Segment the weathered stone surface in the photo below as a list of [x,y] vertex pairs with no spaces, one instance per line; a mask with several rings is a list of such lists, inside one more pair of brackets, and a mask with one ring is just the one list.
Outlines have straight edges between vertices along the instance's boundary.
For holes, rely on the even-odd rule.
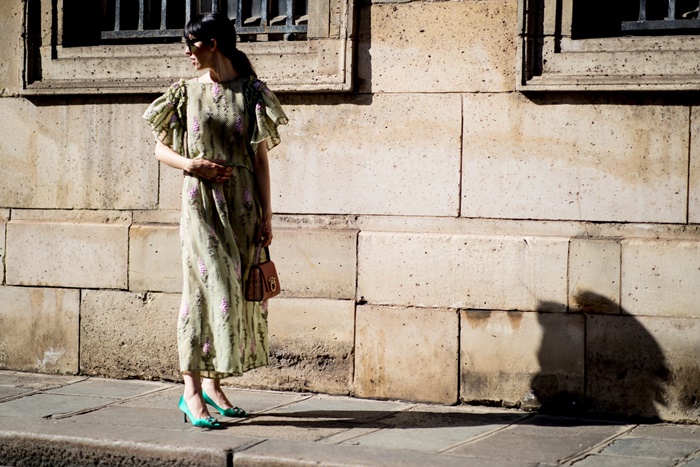
[[638,315],[656,315],[700,318],[700,290],[697,285],[700,281],[700,241],[648,240],[627,240],[622,242],[622,306],[627,313]]
[[700,222],[700,117],[698,114],[699,107],[692,107],[691,111],[690,130],[691,134],[690,149],[690,162],[688,210],[688,222],[696,224]]
[[129,289],[133,291],[149,291],[180,292],[182,288],[181,248],[179,236],[179,225],[150,224],[148,225],[132,225],[129,231]]
[[591,410],[608,413],[615,413],[675,421],[696,420],[700,419],[700,409],[697,403],[697,395],[700,391],[700,371],[697,364],[697,356],[700,352],[700,321],[696,319],[598,315],[588,315],[587,319],[586,346],[586,392]]
[[460,339],[460,359],[461,399],[470,402],[489,401],[500,401],[508,405],[520,405],[530,408],[541,406],[546,409],[555,406],[564,410],[571,410],[582,399],[584,388],[584,343],[585,337],[583,316],[559,313],[528,313],[506,312],[462,311],[460,315],[461,322]]
[[103,224],[128,224],[132,222],[132,216],[130,212],[126,211],[102,210],[53,210],[31,209],[12,209],[12,221],[61,222]]
[[6,228],[9,211],[0,209],[0,285],[5,285],[5,255],[6,233]]
[[272,257],[276,265],[285,296],[342,299],[355,299],[357,231],[350,230],[318,229],[303,228],[301,229],[274,229],[274,239],[270,249]]
[[183,173],[164,164],[160,164],[159,169],[159,190],[158,209],[181,210],[183,179]]
[[459,96],[439,94],[378,94],[347,96],[300,96],[288,98],[285,108],[291,122],[280,129],[283,144],[270,152],[273,211],[279,213],[424,215],[437,216],[453,216],[458,213],[461,110]]
[[135,99],[121,99],[119,103],[104,105],[80,99],[56,102],[51,105],[36,105],[25,99],[0,99],[0,112],[4,117],[4,136],[0,141],[0,163],[4,181],[0,186],[0,198],[4,207],[81,209],[142,209],[155,207],[157,200],[158,174],[155,157],[144,157],[144,148],[151,146],[152,137],[148,131],[148,126],[141,117],[145,107]]
[[34,371],[48,373],[77,373],[78,369],[79,338],[78,331],[80,296],[79,291],[53,288],[0,287],[0,367],[25,371]]
[[453,310],[360,306],[356,310],[356,338],[355,382],[356,394],[361,397],[389,398],[450,404],[456,402],[458,397],[458,314]]
[[570,241],[569,262],[569,302],[571,311],[594,313],[619,313],[620,295],[620,260],[621,248],[618,240],[600,240],[575,238]]
[[64,287],[105,288],[125,288],[127,280],[128,230],[127,224],[98,224],[83,222],[13,221],[7,224],[7,250],[6,255],[7,285],[40,285]]
[[462,216],[522,219],[553,219],[650,222],[686,222],[689,132],[679,130],[689,126],[688,110],[678,106],[612,104],[603,100],[592,102],[573,98],[556,101],[533,102],[522,94],[471,94],[464,97]]
[[362,232],[359,239],[358,268],[358,294],[370,303],[485,309],[566,311],[568,238],[537,238],[382,232]]
[[0,59],[4,65],[0,69],[0,97],[17,94],[19,90],[21,68],[22,66],[22,36],[23,14],[23,4],[15,0],[2,0],[0,3],[0,11],[4,12],[0,18],[0,40],[5,46],[0,53]]
[[346,394],[351,391],[353,368],[354,301],[344,300],[310,299],[290,299],[276,298],[268,302],[269,310],[268,318],[269,322],[271,362],[269,366],[250,371],[240,377],[230,378],[225,381],[241,386],[272,389],[299,390],[322,392],[336,394]]
[[180,294],[135,294],[130,292],[110,291],[83,291],[82,295],[80,328],[81,342],[80,370],[85,374],[98,376],[105,375],[115,378],[137,377],[147,379],[178,379],[179,373],[176,328],[180,298]]
[[[468,2],[413,2],[401,5],[374,5],[361,9],[358,54],[358,76],[361,92],[500,92],[513,90],[516,82],[515,69],[516,35],[512,33],[516,24],[517,3],[504,1]],[[438,17],[440,26],[436,26]]]

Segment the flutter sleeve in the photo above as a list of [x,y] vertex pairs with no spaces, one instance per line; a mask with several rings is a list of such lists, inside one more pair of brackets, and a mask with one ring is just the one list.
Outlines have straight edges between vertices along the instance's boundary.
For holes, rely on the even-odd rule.
[[288,123],[288,119],[281,106],[277,98],[267,87],[263,82],[257,79],[251,78],[249,85],[252,88],[249,94],[252,100],[249,105],[254,113],[256,124],[251,136],[251,145],[255,151],[258,144],[263,141],[266,141],[268,150],[280,144],[281,140],[277,129],[279,125],[284,125]]
[[186,111],[187,105],[185,79],[181,80],[171,85],[167,91],[150,105],[144,114],[143,117],[150,125],[156,139],[171,148],[179,154],[184,155],[184,137],[186,129]]

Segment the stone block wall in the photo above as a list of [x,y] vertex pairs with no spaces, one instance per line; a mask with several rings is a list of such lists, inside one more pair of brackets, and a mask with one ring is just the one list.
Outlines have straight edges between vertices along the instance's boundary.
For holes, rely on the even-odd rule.
[[[356,90],[348,94],[281,94],[291,124],[281,129],[283,145],[271,151],[275,238],[271,251],[280,271],[283,294],[269,304],[272,364],[227,382],[248,387],[301,390],[444,403],[482,403],[566,411],[600,412],[700,422],[700,310],[696,296],[700,270],[700,132],[696,100],[663,95],[571,93],[525,95],[516,91],[517,2],[511,0],[360,3],[358,7]],[[181,174],[155,162],[152,139],[140,114],[155,96],[21,97],[21,0],[0,0],[0,37],[7,46],[0,51],[0,112],[4,117],[0,151],[0,367],[19,370],[158,379],[178,379],[175,328],[181,277],[178,232]]]

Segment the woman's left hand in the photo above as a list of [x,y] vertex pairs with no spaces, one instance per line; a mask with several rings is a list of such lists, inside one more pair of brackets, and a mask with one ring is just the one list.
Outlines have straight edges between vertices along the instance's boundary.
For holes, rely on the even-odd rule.
[[264,248],[270,245],[273,237],[272,232],[272,221],[271,217],[264,217],[260,225],[260,239],[262,242]]

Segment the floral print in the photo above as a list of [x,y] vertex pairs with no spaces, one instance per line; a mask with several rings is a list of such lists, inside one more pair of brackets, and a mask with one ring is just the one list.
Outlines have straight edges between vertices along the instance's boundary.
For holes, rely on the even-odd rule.
[[[202,83],[182,80],[171,86],[165,94],[152,103],[144,115],[157,138],[177,152],[191,158],[218,160],[233,168],[233,177],[223,183],[212,183],[189,174],[184,177],[180,233],[182,247],[183,289],[178,326],[178,344],[181,371],[200,371],[204,377],[219,378],[236,375],[269,363],[269,350],[266,303],[247,302],[242,294],[255,251],[254,238],[261,216],[252,165],[247,146],[255,151],[259,143],[265,139],[269,150],[281,142],[276,127],[288,121],[276,98],[260,80],[238,78],[226,83]],[[185,138],[185,129],[191,137]]]

